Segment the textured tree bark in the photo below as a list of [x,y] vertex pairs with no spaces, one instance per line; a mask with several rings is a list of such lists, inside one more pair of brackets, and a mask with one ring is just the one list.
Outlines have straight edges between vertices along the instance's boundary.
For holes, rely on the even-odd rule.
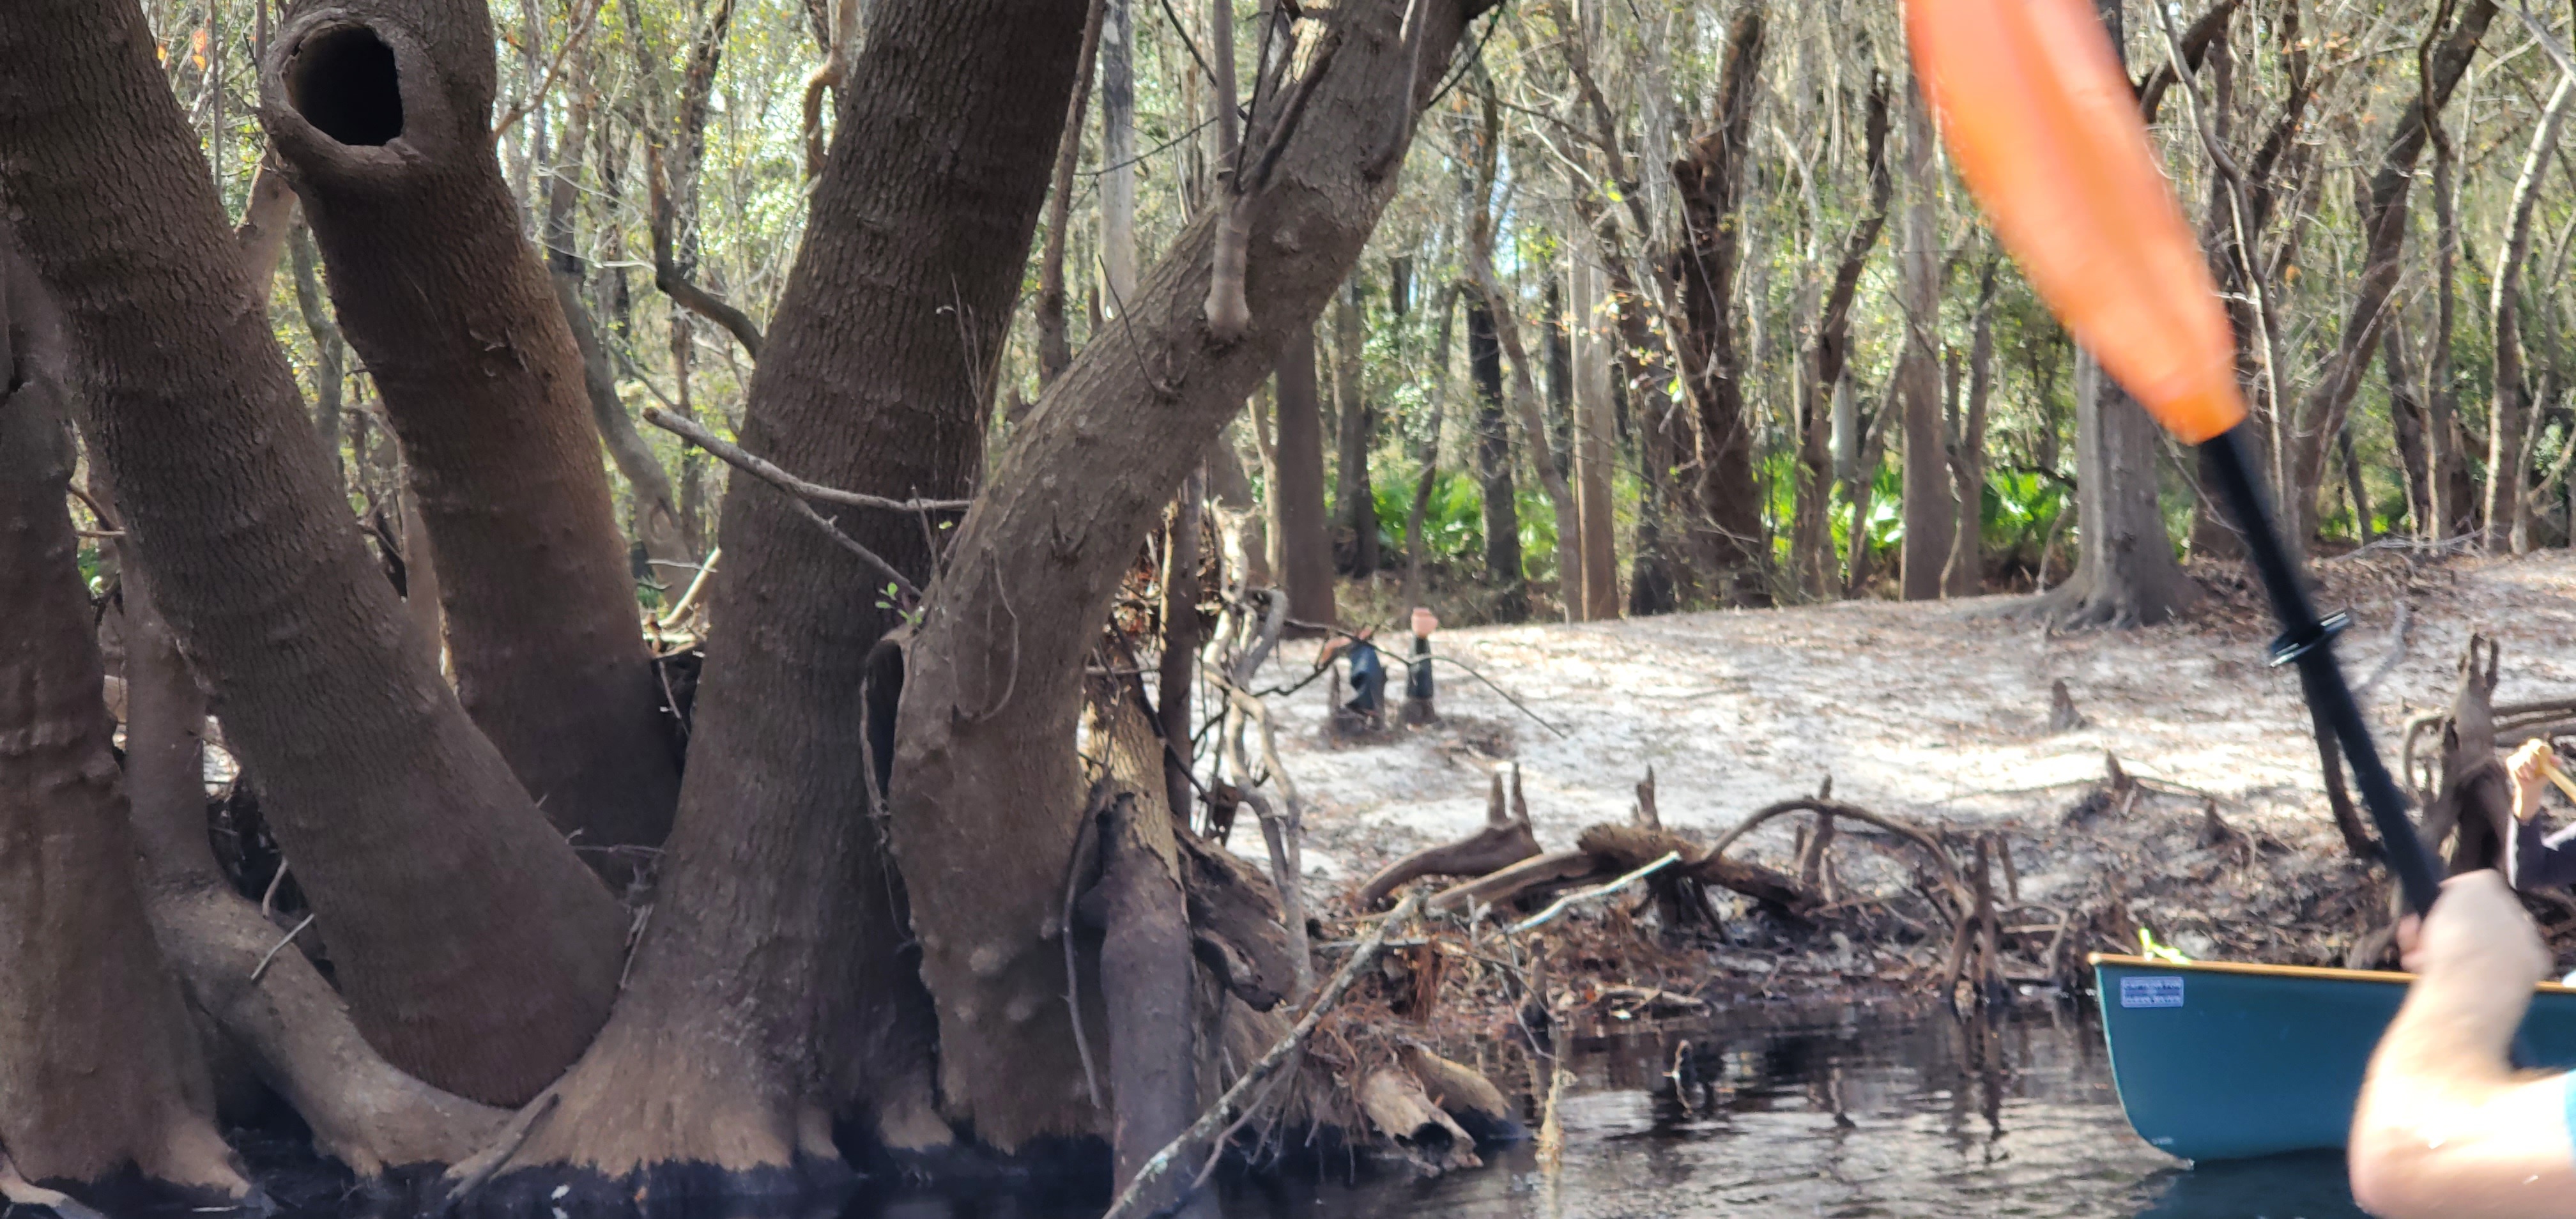
[[[852,1110],[888,1144],[918,1149],[950,1140],[931,1097],[932,1017],[908,944],[903,890],[962,883],[953,873],[907,860],[900,880],[883,853],[874,762],[888,763],[899,669],[871,662],[879,641],[909,607],[877,608],[884,579],[845,553],[766,485],[738,478],[725,502],[712,612],[731,627],[710,639],[687,781],[654,910],[614,1018],[560,1087],[561,1108],[514,1157],[540,1185],[566,1167],[624,1180],[641,1169],[695,1163],[745,1174],[834,1159],[826,1116]],[[978,480],[994,360],[1025,263],[1073,78],[1081,0],[905,0],[881,4],[851,76],[830,155],[814,186],[806,234],[750,390],[742,446],[834,486],[891,496],[962,497]],[[949,568],[1001,638],[967,663],[1017,710],[1036,684],[1011,636],[1037,637],[1071,615],[1035,582],[991,556],[951,552],[972,568]],[[930,531],[908,514],[844,514],[840,529],[927,583]],[[931,834],[965,866],[974,901],[992,896],[1001,870],[970,861],[1034,848],[1011,835],[979,836],[967,822],[1003,812],[998,805]],[[1069,836],[1053,846],[1040,905],[1060,903]],[[984,1045],[964,1031],[934,1056],[952,1071]],[[1046,1005],[1060,1014],[1060,955]],[[1115,548],[1130,559],[1141,524]]]
[[0,450],[0,580],[13,590],[11,628],[0,639],[0,803],[0,1151],[26,1179],[90,1184],[130,1166],[147,1178],[237,1199],[250,1192],[214,1124],[212,1090],[193,1030],[152,938],[131,869],[134,847],[110,745],[112,726],[101,698],[103,671],[65,499],[72,458],[49,374],[36,374],[32,284],[11,250],[0,243],[0,388]]
[[1692,554],[1707,592],[1725,605],[1740,606],[1770,603],[1764,572],[1768,548],[1752,466],[1753,426],[1743,398],[1743,360],[1733,334],[1735,281],[1741,259],[1739,215],[1765,29],[1760,5],[1747,3],[1732,20],[1709,133],[1694,142],[1672,169],[1683,207],[1686,237],[1675,257],[1685,318],[1681,357],[1698,411],[1698,472],[1690,530]]
[[1495,597],[1493,615],[1499,623],[1523,622],[1528,616],[1526,584],[1523,569],[1510,442],[1503,409],[1502,354],[1492,311],[1480,294],[1470,292],[1466,308],[1470,370],[1477,406],[1474,422],[1477,439],[1476,466],[1481,488],[1485,578]]
[[1369,459],[1378,428],[1378,412],[1366,394],[1364,350],[1367,336],[1360,281],[1355,277],[1337,298],[1333,310],[1334,346],[1333,386],[1339,426],[1337,475],[1334,504],[1335,530],[1350,530],[1351,544],[1341,568],[1355,578],[1368,579],[1382,567],[1374,489],[1369,473]]
[[316,1150],[367,1179],[399,1166],[454,1163],[481,1149],[505,1121],[505,1113],[433,1088],[394,1067],[363,1040],[346,1004],[301,951],[278,949],[281,930],[225,881],[208,842],[202,748],[207,702],[152,603],[147,572],[127,563],[122,587],[128,631],[126,784],[143,864],[143,890],[157,940],[193,1003],[231,1045],[246,1054],[257,1076],[311,1127]]
[[2576,95],[2576,77],[2562,74],[2537,122],[2525,161],[2513,187],[2506,232],[2496,259],[2489,307],[2492,341],[2489,481],[2483,518],[2490,550],[2508,544],[2514,554],[2526,553],[2532,546],[2530,502],[2526,491],[2529,462],[2526,429],[2537,431],[2526,385],[2520,319],[2520,288],[2531,242],[2532,225],[2541,177],[2557,141],[2571,97]]
[[1297,623],[1329,627],[1337,622],[1331,535],[1324,498],[1323,427],[1315,368],[1316,354],[1311,327],[1286,334],[1277,352],[1277,478],[1272,489],[1282,582],[1289,596],[1289,617]]
[[488,121],[495,75],[489,16],[478,0],[331,0],[303,8],[274,38],[263,75],[262,116],[307,208],[341,326],[371,373],[402,446],[441,578],[449,652],[461,700],[556,826],[589,846],[657,845],[667,831],[679,777],[641,630],[625,543],[616,521],[578,350],[493,153]]
[[[1140,348],[1096,343],[1047,391],[960,528],[909,651],[897,750],[893,834],[923,952],[922,977],[939,1003],[942,1095],[950,1111],[996,1147],[1013,1148],[1042,1133],[1095,1129],[1066,1023],[1056,910],[1080,812],[1079,764],[1073,750],[1082,698],[1081,659],[1096,639],[1136,540],[1283,348],[1308,329],[1355,262],[1397,180],[1363,173],[1369,139],[1401,104],[1420,105],[1444,74],[1425,70],[1408,100],[1403,0],[1369,0],[1332,10],[1330,52],[1300,57],[1312,83],[1303,123],[1285,144],[1253,220],[1248,275],[1251,326],[1241,342],[1216,343],[1203,328],[1217,217],[1207,214],[1182,233],[1130,302]],[[1412,4],[1424,64],[1446,63],[1469,14],[1454,0]],[[1021,614],[990,613],[990,591],[1003,586]],[[989,663],[1000,655],[1018,658],[1009,673]],[[1071,24],[1057,40],[1070,52]]]
[[1900,592],[1905,600],[1937,600],[1945,591],[1942,578],[1960,509],[1949,476],[1949,441],[1944,419],[1938,349],[1940,328],[1941,262],[1936,216],[1935,134],[1930,105],[1918,87],[1907,90],[1904,154],[1908,195],[1902,226],[1901,290],[1905,333],[1896,386],[1901,399],[1904,447],[1902,497],[1904,532],[1900,553]]
[[1617,421],[1612,397],[1610,343],[1603,333],[1604,272],[1584,251],[1572,258],[1574,321],[1572,344],[1574,415],[1573,447],[1575,483],[1581,536],[1581,602],[1586,620],[1615,620],[1620,614],[1616,560],[1612,476],[1617,454]]
[[0,188],[40,278],[63,308],[83,374],[75,398],[96,457],[109,469],[132,549],[159,580],[158,606],[224,707],[227,742],[264,783],[268,818],[315,909],[358,1028],[395,1065],[456,1092],[495,1102],[523,1100],[555,1076],[596,1030],[615,991],[625,915],[543,817],[423,655],[407,646],[395,596],[358,539],[263,313],[249,310],[238,252],[136,9],[46,0],[18,7],[0,27]]

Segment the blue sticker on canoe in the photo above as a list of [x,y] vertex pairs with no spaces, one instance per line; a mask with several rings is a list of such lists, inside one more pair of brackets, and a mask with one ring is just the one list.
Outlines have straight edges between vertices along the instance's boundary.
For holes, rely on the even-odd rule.
[[2184,1006],[2184,979],[2180,976],[2165,975],[2161,976],[2135,976],[2122,978],[2120,985],[2120,1005],[2124,1008],[2180,1008]]

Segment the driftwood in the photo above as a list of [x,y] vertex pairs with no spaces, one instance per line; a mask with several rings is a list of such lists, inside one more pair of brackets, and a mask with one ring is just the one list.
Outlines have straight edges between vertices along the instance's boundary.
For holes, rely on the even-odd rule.
[[1297,977],[1275,887],[1252,866],[1186,832],[1176,831],[1195,953],[1221,983],[1256,1011],[1269,1011],[1289,992]]
[[1480,1166],[1483,1162],[1474,1150],[1474,1138],[1439,1105],[1426,1096],[1422,1083],[1411,1071],[1382,1066],[1364,1077],[1355,1096],[1368,1120],[1420,1166],[1433,1173]]
[[1597,860],[1584,850],[1554,852],[1533,857],[1481,877],[1443,890],[1428,901],[1425,908],[1433,912],[1466,912],[1479,905],[1499,906],[1529,894],[1590,879],[1601,871]]
[[1499,770],[1492,779],[1485,827],[1460,841],[1418,851],[1393,862],[1368,879],[1354,899],[1358,909],[1377,910],[1400,887],[1424,876],[1483,876],[1542,853],[1530,824],[1517,765],[1509,768],[1509,813],[1506,809],[1505,775]]
[[1173,1169],[1182,1151],[1221,1134],[1266,1079],[1296,1053],[1326,1013],[1334,1007],[1361,971],[1374,964],[1392,928],[1410,923],[1421,907],[1417,898],[1409,898],[1372,928],[1299,1020],[1255,1062],[1198,1119],[1145,1162],[1127,1182],[1102,1219],[1126,1219],[1139,1214],[1144,1194]]

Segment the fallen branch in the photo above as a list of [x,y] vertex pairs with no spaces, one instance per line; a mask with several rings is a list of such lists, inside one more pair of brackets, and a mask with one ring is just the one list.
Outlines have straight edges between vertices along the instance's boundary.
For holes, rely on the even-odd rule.
[[1718,859],[1730,846],[1763,823],[1790,812],[1804,811],[1861,821],[1902,837],[1922,849],[1937,869],[1961,911],[1967,909],[1968,890],[1946,848],[1927,831],[1908,822],[1839,801],[1801,797],[1777,802],[1756,811],[1721,837],[1702,855],[1702,864]]
[[683,438],[723,460],[801,498],[838,505],[902,512],[965,511],[972,501],[961,499],[909,499],[901,500],[838,489],[804,480],[720,437],[698,423],[661,408],[649,406],[643,409],[646,420]]
[[1503,774],[1493,774],[1485,827],[1464,839],[1414,852],[1388,865],[1367,880],[1353,901],[1359,909],[1374,909],[1405,884],[1425,876],[1482,876],[1542,853],[1527,818],[1526,804],[1520,797],[1520,775],[1517,767],[1511,768],[1511,812],[1507,812]]
[[250,982],[257,983],[267,970],[279,952],[283,950],[317,919],[318,914],[309,914],[263,956],[250,975]]
[[1517,935],[1547,923],[1574,905],[1604,897],[1622,890],[1671,865],[1679,862],[1681,857],[1678,851],[1668,851],[1655,860],[1601,885],[1563,895],[1540,912],[1506,928],[1505,934]]
[[1146,1161],[1104,1214],[1103,1219],[1131,1219],[1139,1214],[1139,1202],[1146,1188],[1171,1170],[1188,1147],[1207,1139],[1229,1124],[1251,1091],[1293,1054],[1343,995],[1362,970],[1375,961],[1391,928],[1410,921],[1420,908],[1419,896],[1410,896],[1372,929],[1299,1021],[1259,1059],[1187,1129]]

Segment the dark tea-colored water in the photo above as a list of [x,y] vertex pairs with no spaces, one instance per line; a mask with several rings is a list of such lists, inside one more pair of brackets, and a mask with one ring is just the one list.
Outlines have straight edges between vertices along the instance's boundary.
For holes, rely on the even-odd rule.
[[[2070,1005],[1988,1021],[1955,1019],[1946,1013],[1842,1011],[1732,1015],[1700,1026],[1577,1041],[1565,1059],[1573,1078],[1561,1107],[1562,1158],[1551,1172],[1528,1143],[1491,1152],[1485,1167],[1426,1181],[1389,1171],[1312,1174],[1226,1190],[1226,1219],[1717,1219],[2034,1216],[2043,1219],[2357,1219],[2335,1154],[2190,1168],[2139,1141],[2119,1111],[2098,1026]],[[1094,1219],[1105,1201],[988,1187],[946,1195],[865,1191],[843,1210],[798,1219]],[[294,1219],[345,1219],[366,1212],[325,1204]]]
[[[1529,1144],[1492,1153],[1485,1168],[1421,1182],[1386,1173],[1357,1179],[1295,1180],[1229,1192],[1227,1219],[1740,1219],[2033,1216],[2048,1219],[2358,1219],[2336,1154],[2190,1168],[2138,1140],[2121,1116],[2097,1024],[2069,1006],[1985,1023],[1932,1014],[1849,1013],[1717,1022],[1711,1026],[1577,1042],[1566,1059],[1576,1078],[1560,1111],[1565,1138],[1559,1168],[1546,1173]],[[1098,1213],[1030,1198],[984,1198],[968,1201],[917,1198],[863,1207],[869,1219],[1056,1219]]]

